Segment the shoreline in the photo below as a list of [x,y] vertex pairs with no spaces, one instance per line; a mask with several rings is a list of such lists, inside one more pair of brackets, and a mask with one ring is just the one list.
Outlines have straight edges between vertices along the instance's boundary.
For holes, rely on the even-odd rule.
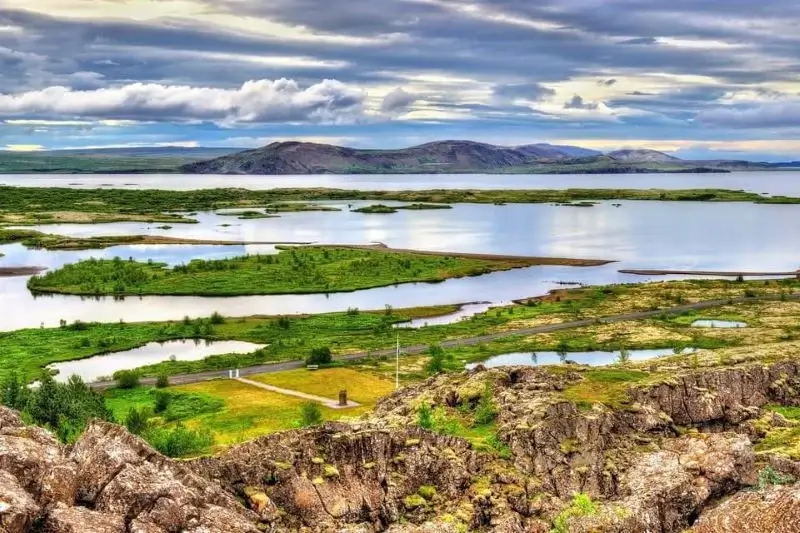
[[690,275],[705,276],[734,277],[774,277],[778,276],[785,277],[800,277],[800,270],[795,271],[771,272],[724,271],[685,270],[637,269],[623,269],[618,271],[618,273],[645,276]]
[[0,278],[13,277],[18,277],[31,276],[47,270],[47,267],[30,266],[32,267],[0,267]]

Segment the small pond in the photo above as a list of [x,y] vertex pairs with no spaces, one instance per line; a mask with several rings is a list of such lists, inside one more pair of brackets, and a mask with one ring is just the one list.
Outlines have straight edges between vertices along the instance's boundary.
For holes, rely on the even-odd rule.
[[459,310],[453,313],[438,316],[416,319],[395,325],[396,328],[407,329],[417,329],[428,326],[434,326],[451,324],[468,319],[474,316],[485,312],[494,307],[508,305],[512,302],[480,302],[478,303],[471,303],[462,305]]
[[703,328],[746,328],[748,325],[744,322],[735,321],[715,320],[711,319],[711,320],[702,319],[694,321],[691,325],[692,327]]
[[[547,352],[510,353],[494,356],[480,363],[469,364],[465,367],[470,370],[481,364],[488,368],[493,368],[509,366],[539,366],[559,364],[563,364],[568,360],[582,365],[593,366],[608,366],[618,362],[620,352],[589,351],[591,352],[571,352],[567,353]],[[662,349],[634,350],[628,350],[631,361],[641,361],[674,354],[673,350],[669,348]],[[685,349],[683,353],[691,353],[697,350],[691,348]]]
[[204,340],[179,340],[160,343],[154,342],[133,350],[102,355],[80,360],[62,362],[50,365],[47,369],[59,371],[55,377],[56,381],[65,382],[73,375],[78,375],[87,383],[98,381],[105,377],[110,377],[116,372],[122,370],[130,370],[170,360],[191,361],[201,360],[214,355],[235,354],[248,354],[265,347],[261,345],[237,341],[226,341],[212,342]]

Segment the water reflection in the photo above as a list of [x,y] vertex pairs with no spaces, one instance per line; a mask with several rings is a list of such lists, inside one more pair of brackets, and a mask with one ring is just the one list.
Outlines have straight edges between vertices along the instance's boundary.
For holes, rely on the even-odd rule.
[[201,360],[214,355],[233,354],[247,354],[255,352],[265,346],[245,342],[233,341],[225,341],[213,342],[202,340],[181,340],[161,343],[151,343],[133,350],[97,356],[85,359],[52,364],[46,368],[59,372],[54,378],[61,382],[65,382],[73,375],[78,375],[86,382],[99,381],[103,378],[110,378],[116,372],[122,370],[130,370],[171,360],[178,361],[194,361]]
[[691,325],[692,327],[705,328],[722,328],[727,329],[744,328],[748,326],[745,322],[734,321],[714,320],[696,320]]
[[[467,370],[473,369],[480,364],[487,368],[494,368],[510,366],[538,366],[560,364],[571,362],[582,365],[591,366],[607,366],[620,362],[620,351],[612,352],[595,351],[593,352],[544,352],[512,353],[499,355],[489,358],[483,362],[466,365]],[[642,361],[674,354],[672,349],[667,348],[663,349],[641,350],[628,350],[627,353],[630,361]],[[683,350],[684,354],[692,353],[696,350],[690,348]]]
[[800,196],[800,174],[796,171],[771,171],[767,172],[738,172],[726,174],[693,174],[565,175],[489,175],[483,174],[461,175],[313,175],[291,176],[240,176],[155,174],[145,175],[49,175],[12,174],[0,175],[0,184],[17,186],[38,187],[109,188],[183,190],[236,187],[256,190],[278,188],[313,188],[317,187],[372,190],[483,189],[561,189],[570,188],[693,189],[702,188],[741,189],[759,193]]
[[[584,209],[537,204],[504,206],[461,204],[448,211],[406,211],[384,216],[350,213],[342,202],[331,202],[346,209],[342,212],[286,213],[281,218],[243,221],[235,228],[219,228],[219,224],[231,218],[200,212],[198,225],[178,225],[167,231],[145,223],[39,226],[42,231],[72,235],[150,234],[234,240],[289,241],[359,244],[379,240],[392,247],[522,255],[615,259],[620,262],[596,268],[537,267],[449,281],[436,285],[412,284],[339,294],[260,296],[229,298],[172,297],[129,298],[119,303],[110,298],[88,299],[66,296],[32,297],[26,287],[27,278],[0,278],[1,330],[57,325],[61,319],[92,321],[138,321],[178,319],[184,316],[210,316],[215,310],[229,316],[340,311],[353,307],[378,310],[388,304],[396,308],[481,301],[500,302],[543,294],[567,281],[587,284],[632,283],[676,279],[680,276],[651,277],[619,274],[618,269],[666,268],[688,270],[795,270],[798,266],[794,250],[800,247],[800,234],[792,230],[800,214],[799,205],[760,205],[741,203],[695,203],[623,202],[619,209],[607,202]],[[52,268],[91,257],[149,259],[175,265],[197,258],[225,258],[250,253],[275,253],[274,245],[196,246],[181,245],[123,246],[103,250],[57,251],[28,250],[20,245],[0,246],[1,266],[40,266]]]

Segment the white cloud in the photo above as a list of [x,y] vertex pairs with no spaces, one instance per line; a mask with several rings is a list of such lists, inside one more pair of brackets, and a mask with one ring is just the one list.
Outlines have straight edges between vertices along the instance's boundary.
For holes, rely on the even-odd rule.
[[325,80],[302,89],[295,80],[250,80],[237,89],[226,89],[138,83],[117,87],[78,91],[60,85],[19,94],[0,94],[0,117],[47,118],[161,120],[200,120],[233,123],[296,122],[337,123],[352,122],[360,117],[366,93],[335,80]]

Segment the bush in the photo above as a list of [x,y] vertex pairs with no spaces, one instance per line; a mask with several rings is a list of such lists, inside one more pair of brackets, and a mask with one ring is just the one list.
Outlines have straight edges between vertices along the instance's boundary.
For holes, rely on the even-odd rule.
[[158,391],[156,395],[155,400],[155,405],[154,409],[155,413],[164,413],[168,408],[172,399],[170,394],[162,391]]
[[475,414],[475,423],[478,425],[486,425],[492,423],[497,418],[497,413],[493,399],[493,390],[490,384],[486,383],[484,390],[482,393],[477,406]]
[[22,410],[26,405],[28,397],[28,389],[19,378],[16,371],[12,371],[3,383],[0,399],[3,405],[13,409]]
[[312,365],[324,365],[332,363],[332,355],[331,351],[329,347],[318,347],[312,349],[310,354],[307,360],[307,364]]
[[430,405],[426,403],[421,403],[417,410],[417,425],[423,429],[432,430],[433,426],[433,422],[432,413]]
[[169,387],[170,383],[169,382],[169,377],[166,373],[162,373],[158,375],[156,383],[156,388],[162,389],[165,388]]
[[129,411],[126,417],[124,425],[132,434],[141,435],[146,431],[148,424],[148,419],[147,414],[144,410],[140,410],[132,407]]
[[156,449],[163,454],[169,457],[181,457],[198,454],[214,444],[214,440],[212,435],[208,430],[192,431],[180,424],[171,430],[161,428],[148,430],[145,436],[147,441]]
[[132,389],[138,387],[140,384],[140,376],[136,371],[126,370],[115,372],[114,377],[117,383],[118,388],[123,389]]
[[300,409],[300,418],[299,425],[302,427],[311,427],[321,425],[323,422],[323,414],[318,404],[314,402],[305,402]]
[[220,313],[215,311],[210,318],[211,324],[218,325],[224,324],[225,323],[225,319]]

